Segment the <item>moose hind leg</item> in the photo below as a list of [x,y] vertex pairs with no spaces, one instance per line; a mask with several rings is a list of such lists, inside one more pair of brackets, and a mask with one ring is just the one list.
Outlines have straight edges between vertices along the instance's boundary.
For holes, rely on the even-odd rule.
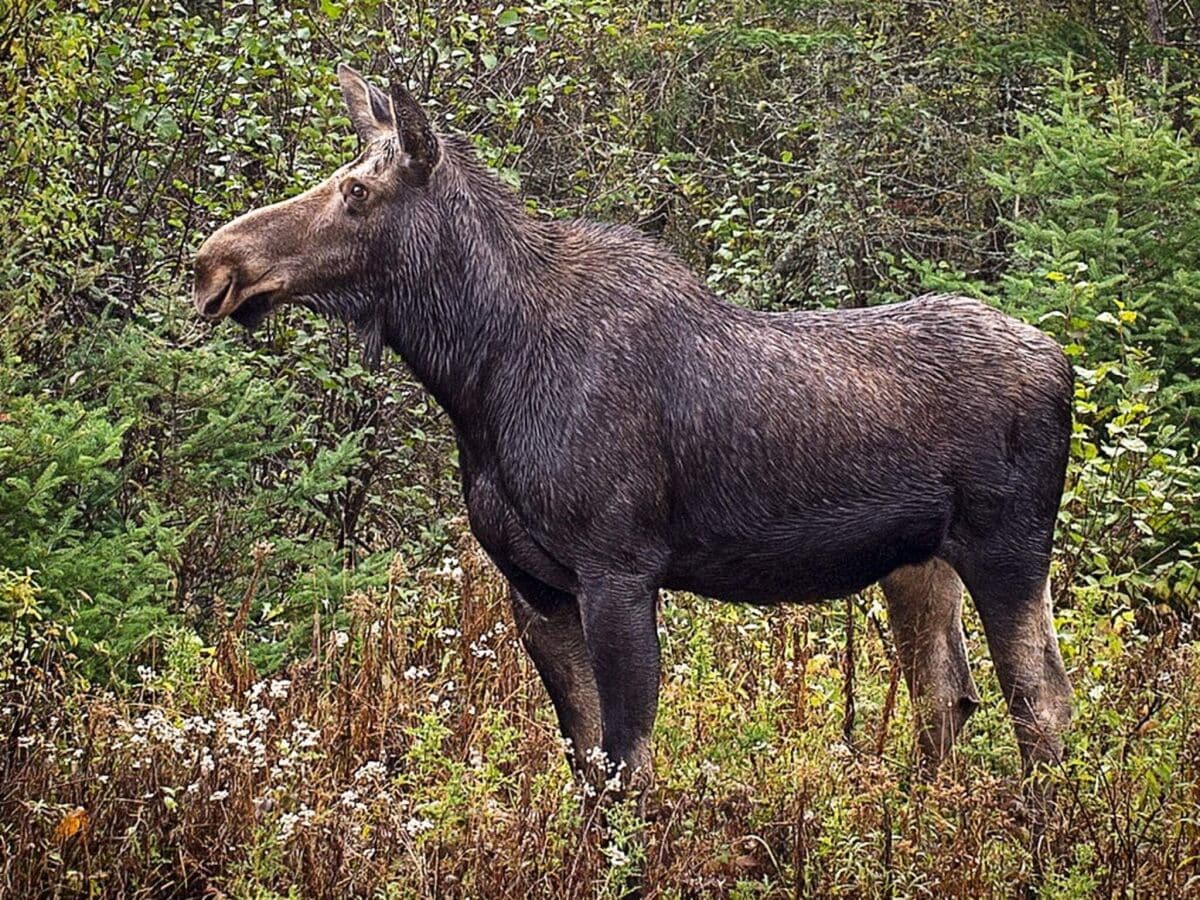
[[590,658],[584,639],[578,603],[574,597],[537,583],[522,581],[520,588],[512,582],[511,601],[519,637],[531,658],[552,701],[562,735],[569,741],[568,760],[578,774],[587,775],[587,753],[601,744],[600,704]]
[[1041,762],[1055,763],[1062,759],[1062,735],[1069,725],[1072,712],[1072,692],[1054,629],[1049,577],[1043,577],[1035,587],[1007,592],[990,583],[972,590],[1000,682],[1026,770]]
[[979,704],[978,694],[969,669],[961,619],[963,586],[954,570],[945,562],[935,559],[928,562],[895,570],[882,581],[889,612],[889,618],[906,681],[917,717],[919,742],[925,766],[932,772],[949,752],[958,733]]
[[979,584],[967,583],[979,611],[1002,691],[1007,702],[1025,768],[1029,770],[1039,763],[1056,763],[1062,759],[1063,734],[1069,725],[1072,713],[1072,690],[1059,649],[1053,625],[1051,596],[1048,577],[1042,577],[1031,587],[1026,579],[1016,580],[1017,586],[1007,587],[1004,579],[981,579]]

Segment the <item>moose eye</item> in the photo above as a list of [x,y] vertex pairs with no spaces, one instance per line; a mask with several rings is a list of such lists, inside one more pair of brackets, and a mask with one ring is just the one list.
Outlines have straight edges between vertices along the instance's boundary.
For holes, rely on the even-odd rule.
[[354,183],[350,188],[350,196],[356,200],[365,200],[368,195],[368,190],[362,183]]

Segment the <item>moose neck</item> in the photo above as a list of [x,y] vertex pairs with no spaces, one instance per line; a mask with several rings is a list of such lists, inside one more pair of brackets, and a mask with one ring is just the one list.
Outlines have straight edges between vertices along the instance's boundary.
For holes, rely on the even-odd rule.
[[537,307],[548,268],[555,264],[556,228],[526,215],[516,195],[462,151],[450,155],[440,184],[430,201],[432,221],[438,223],[414,257],[423,261],[402,274],[397,301],[388,308],[395,313],[382,322],[384,343],[403,357],[411,369],[449,415],[460,434],[470,435],[486,428],[489,420],[487,378],[532,342],[543,319]]

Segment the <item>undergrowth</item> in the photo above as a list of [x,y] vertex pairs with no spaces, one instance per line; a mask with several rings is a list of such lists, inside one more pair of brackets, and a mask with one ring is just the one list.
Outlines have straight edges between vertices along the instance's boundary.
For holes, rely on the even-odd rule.
[[[666,595],[660,615],[665,675],[655,748],[656,782],[647,795],[645,820],[618,806],[602,818],[571,777],[544,693],[513,632],[505,587],[472,541],[464,537],[439,569],[412,574],[397,556],[382,591],[353,595],[344,627],[314,620],[309,652],[284,669],[260,678],[245,649],[249,593],[225,613],[215,647],[184,642],[165,653],[161,668],[141,670],[141,688],[121,696],[82,688],[74,676],[70,632],[38,621],[37,587],[24,577],[5,581],[0,828],[0,892],[7,896],[467,896],[514,897],[616,896],[637,880],[650,896],[1005,896],[1033,876],[1018,757],[976,622],[968,621],[968,644],[984,699],[952,758],[933,782],[917,779],[911,715],[876,596],[846,606],[755,610]],[[1079,697],[1067,762],[1059,771],[1045,896],[1182,896],[1200,887],[1200,663],[1186,627],[1165,613],[1150,630],[1125,614],[1085,630],[1060,619],[1064,650]],[[847,663],[853,664],[853,717],[846,717]],[[843,654],[849,611],[856,658]],[[272,547],[258,547],[256,567],[271,567]]]

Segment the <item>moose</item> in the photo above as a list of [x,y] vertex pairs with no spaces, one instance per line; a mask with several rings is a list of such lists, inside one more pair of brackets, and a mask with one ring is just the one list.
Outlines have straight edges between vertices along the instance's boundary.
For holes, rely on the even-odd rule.
[[967,659],[961,615],[964,585],[977,608],[1026,769],[1060,759],[1073,699],[1050,614],[1049,562],[1071,439],[1072,372],[1060,347],[1042,332],[969,298],[933,294],[894,304],[857,309],[761,312],[724,302],[669,250],[631,227],[539,219],[477,159],[468,140],[435,132],[422,108],[402,85],[380,90],[344,64],[337,77],[362,153],[325,181],[288,200],[247,212],[208,236],[195,257],[194,301],[200,315],[214,323],[228,317],[251,330],[288,301],[351,323],[370,359],[393,349],[449,415],[460,452],[462,487],[471,531],[511,586],[511,604],[521,639],[544,683],[577,771],[637,790],[648,782],[660,676],[657,603],[660,588],[748,604],[807,603],[849,595],[880,581],[916,720],[922,763],[935,768],[980,702]]

